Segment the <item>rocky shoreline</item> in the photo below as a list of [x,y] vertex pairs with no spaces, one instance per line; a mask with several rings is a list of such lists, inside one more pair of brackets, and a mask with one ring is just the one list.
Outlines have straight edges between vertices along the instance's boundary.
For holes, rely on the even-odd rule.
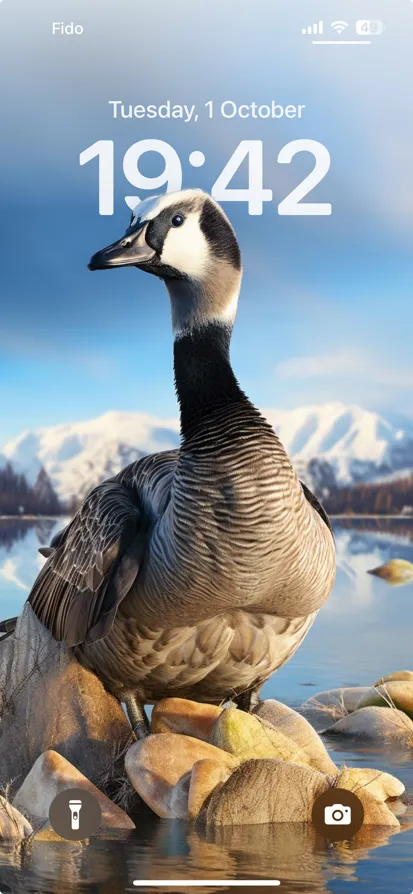
[[311,697],[298,712],[274,700],[262,701],[253,714],[246,714],[231,704],[219,707],[173,698],[163,699],[152,711],[152,734],[142,741],[136,741],[121,706],[91,673],[82,668],[67,648],[55,642],[26,604],[14,634],[0,644],[0,841],[22,843],[32,840],[60,840],[49,823],[49,807],[58,793],[69,788],[86,789],[98,799],[103,819],[96,836],[105,838],[132,833],[141,815],[191,821],[197,829],[278,823],[311,823],[313,803],[321,793],[336,787],[356,793],[364,807],[364,826],[387,826],[390,835],[400,829],[398,816],[404,812],[405,786],[393,775],[364,767],[336,766],[316,728],[329,736],[382,746],[413,749],[413,671],[396,672],[367,687],[330,690]]

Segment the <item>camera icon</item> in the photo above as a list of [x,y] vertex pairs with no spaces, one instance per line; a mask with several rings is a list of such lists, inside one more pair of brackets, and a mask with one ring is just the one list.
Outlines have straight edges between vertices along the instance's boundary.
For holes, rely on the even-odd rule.
[[326,825],[350,825],[352,818],[352,812],[350,807],[339,804],[335,804],[330,806],[326,806],[324,812],[324,821]]

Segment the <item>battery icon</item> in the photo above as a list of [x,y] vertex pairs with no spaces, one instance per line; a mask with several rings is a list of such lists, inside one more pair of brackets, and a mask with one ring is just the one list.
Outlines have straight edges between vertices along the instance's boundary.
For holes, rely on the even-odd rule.
[[377,36],[382,34],[384,30],[384,23],[380,20],[358,20],[356,23],[356,33],[361,36]]

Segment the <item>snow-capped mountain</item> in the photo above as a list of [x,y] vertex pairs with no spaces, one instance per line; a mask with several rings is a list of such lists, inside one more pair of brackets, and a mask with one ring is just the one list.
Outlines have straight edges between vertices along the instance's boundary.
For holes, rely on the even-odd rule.
[[[396,423],[354,405],[330,403],[289,410],[264,409],[265,415],[274,426],[301,477],[319,494],[342,485],[406,475],[408,470],[413,468],[413,422],[406,420]],[[116,473],[129,463],[148,453],[177,447],[179,443],[179,425],[176,419],[162,419],[138,412],[110,412],[88,421],[27,431],[5,445],[0,456],[0,468],[8,461],[15,471],[24,473],[29,483],[33,484],[41,468],[45,469],[56,492],[62,501],[81,497],[100,481]]]
[[292,410],[266,410],[265,414],[274,427],[293,461],[297,471],[304,475],[327,476],[332,472],[338,486],[376,480],[390,474],[394,477],[401,477],[413,469],[413,421],[406,419],[395,422],[355,405],[347,405],[338,402],[299,408]]
[[115,474],[131,462],[148,453],[174,448],[179,445],[179,425],[177,420],[160,419],[142,413],[109,412],[98,418],[86,421],[27,431],[5,445],[0,456],[0,468],[8,461],[14,470],[24,474],[29,484],[33,485],[41,468],[45,469],[59,498],[64,501],[84,496],[97,483]]

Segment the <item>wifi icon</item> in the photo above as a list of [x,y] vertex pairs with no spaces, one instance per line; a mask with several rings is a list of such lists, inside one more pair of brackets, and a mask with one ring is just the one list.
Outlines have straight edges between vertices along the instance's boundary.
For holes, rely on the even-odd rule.
[[331,22],[331,27],[335,30],[337,34],[341,35],[348,26],[348,23],[344,21],[340,20],[332,23]]

